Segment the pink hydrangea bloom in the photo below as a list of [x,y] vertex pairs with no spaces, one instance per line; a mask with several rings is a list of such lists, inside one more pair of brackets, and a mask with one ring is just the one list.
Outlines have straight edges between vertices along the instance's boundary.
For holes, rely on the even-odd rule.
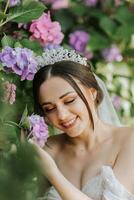
[[15,102],[16,96],[16,85],[12,83],[9,83],[7,80],[4,84],[3,82],[4,96],[3,101],[8,103],[13,104]]
[[56,10],[64,8],[68,8],[69,6],[69,1],[67,0],[55,0],[52,5],[52,9]]
[[88,50],[86,50],[83,52],[83,56],[87,58],[88,60],[92,59],[94,55],[92,54],[94,53]]
[[43,3],[47,4],[51,4],[51,8],[55,10],[61,9],[64,8],[68,8],[69,6],[69,0],[42,0]]
[[52,22],[50,16],[50,12],[46,13],[44,13],[39,19],[35,20],[33,20],[31,26],[30,24],[30,29],[29,29],[32,34],[33,35],[29,38],[33,40],[38,40],[42,46],[45,46],[49,44],[60,44],[62,41],[64,37],[63,33],[61,31],[61,27],[59,23],[60,22],[53,21],[55,22]]
[[114,0],[115,6],[119,6],[122,5],[122,1],[120,0],[115,0],[115,2]]
[[101,53],[103,58],[108,62],[111,62],[115,61],[119,62],[122,61],[123,57],[120,52],[120,49],[114,44],[112,45],[111,46],[111,47],[103,49]]
[[40,147],[43,147],[46,141],[47,141],[48,135],[48,127],[44,120],[44,118],[39,116],[40,115],[32,115],[28,117],[28,118],[30,125],[30,136],[32,135],[33,142],[34,140],[36,144],[37,143]]

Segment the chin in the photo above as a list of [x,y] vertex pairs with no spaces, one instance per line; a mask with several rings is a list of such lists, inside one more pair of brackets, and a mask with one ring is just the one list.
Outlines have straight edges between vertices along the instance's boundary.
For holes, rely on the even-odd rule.
[[78,130],[80,131],[74,131],[70,132],[72,131],[68,132],[66,130],[66,134],[70,137],[73,138],[75,137],[79,137],[83,132],[83,131]]

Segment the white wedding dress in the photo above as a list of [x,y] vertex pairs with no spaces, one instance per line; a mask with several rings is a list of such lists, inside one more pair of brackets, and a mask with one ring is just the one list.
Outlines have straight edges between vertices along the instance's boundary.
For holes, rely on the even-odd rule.
[[[100,173],[94,177],[93,177],[86,183],[82,189],[83,194],[84,193],[92,199],[95,200],[104,200],[102,199],[109,200],[134,200],[134,195],[129,192],[117,179],[114,174],[112,168],[109,166],[103,166],[101,169]],[[60,196],[53,186],[52,186],[42,199],[43,200],[62,200]]]

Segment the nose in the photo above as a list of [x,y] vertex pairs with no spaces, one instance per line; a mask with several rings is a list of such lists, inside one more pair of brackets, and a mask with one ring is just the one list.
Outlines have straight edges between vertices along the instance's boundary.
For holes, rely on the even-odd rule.
[[60,106],[57,108],[57,112],[59,120],[63,121],[63,120],[67,119],[69,114],[69,110],[64,106]]

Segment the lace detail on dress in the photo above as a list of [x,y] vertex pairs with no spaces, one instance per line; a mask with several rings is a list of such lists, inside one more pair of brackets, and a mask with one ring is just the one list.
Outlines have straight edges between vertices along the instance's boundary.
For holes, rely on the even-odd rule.
[[116,197],[112,198],[108,198],[111,200],[111,199],[114,200],[118,199],[123,200],[134,200],[134,195],[129,192],[118,180],[115,176],[111,167],[107,166],[103,166],[102,169],[103,182],[104,188],[104,196],[118,196],[115,198]]
[[[92,178],[86,183],[82,189],[82,192],[86,194],[86,195],[94,200],[102,200],[104,196],[104,199],[107,200],[134,200],[134,195],[129,192],[117,179],[114,174],[112,168],[109,166],[103,166],[99,174],[96,176]],[[60,196],[53,186],[49,189],[49,190],[41,200],[62,200]]]

